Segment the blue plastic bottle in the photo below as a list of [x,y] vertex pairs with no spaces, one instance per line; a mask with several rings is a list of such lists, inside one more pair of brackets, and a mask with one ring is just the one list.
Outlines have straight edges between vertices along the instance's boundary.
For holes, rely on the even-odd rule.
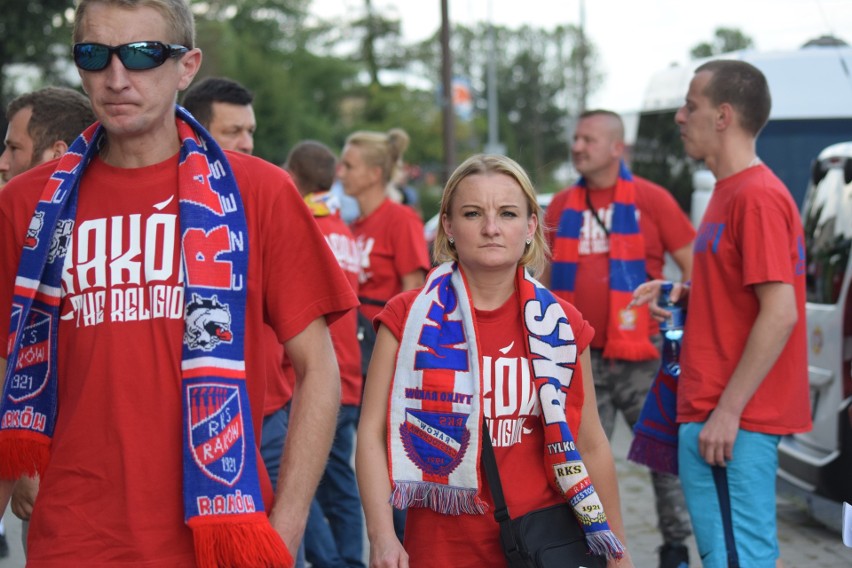
[[671,294],[673,287],[673,282],[664,282],[661,286],[661,291],[658,301],[658,305],[672,314],[668,319],[660,323],[660,329],[663,337],[662,364],[664,372],[677,378],[680,373],[679,357],[682,343],[685,314],[682,308],[671,301]]

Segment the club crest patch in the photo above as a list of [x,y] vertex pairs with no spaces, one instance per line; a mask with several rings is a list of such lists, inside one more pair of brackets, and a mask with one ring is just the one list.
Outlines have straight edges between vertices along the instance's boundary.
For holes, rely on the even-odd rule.
[[428,474],[447,476],[455,470],[462,460],[469,445],[470,433],[466,426],[468,415],[455,413],[423,411],[408,408],[406,412],[406,420],[400,427],[401,439],[407,456],[419,469]]
[[245,440],[242,409],[240,402],[238,387],[220,383],[201,383],[187,386],[191,453],[196,465],[210,478],[231,487],[240,479],[245,463]]
[[229,306],[219,302],[216,294],[210,298],[203,298],[194,293],[186,308],[184,341],[190,349],[200,349],[206,351],[211,351],[221,343],[231,343],[233,339],[231,328],[232,321]]
[[[51,315],[46,312],[33,307],[21,332],[20,346],[15,363],[14,372],[9,375],[10,384],[8,390],[8,395],[11,400],[16,403],[24,402],[37,396],[45,389],[50,372],[51,363],[49,349],[49,340],[53,323]],[[14,307],[11,321],[15,322],[21,318],[21,306]]]

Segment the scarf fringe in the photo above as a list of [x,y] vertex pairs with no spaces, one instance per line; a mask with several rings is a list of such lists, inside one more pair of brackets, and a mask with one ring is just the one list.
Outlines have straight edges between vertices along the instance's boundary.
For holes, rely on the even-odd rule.
[[196,561],[199,568],[293,568],[294,560],[280,536],[273,528],[264,513],[257,513],[253,515],[225,515],[207,519],[195,518],[188,522],[193,534]]
[[589,549],[593,555],[602,556],[612,559],[621,559],[624,555],[625,550],[622,544],[616,536],[611,530],[593,532],[586,535],[586,542]]
[[470,489],[446,486],[423,482],[398,482],[394,486],[390,501],[394,508],[402,510],[411,506],[426,507],[440,513],[449,515],[472,514],[484,514],[487,510],[487,506],[478,495],[478,491],[474,488]]
[[678,475],[677,444],[671,444],[648,435],[641,431],[635,431],[627,459],[636,463],[644,465],[656,472],[674,475]]
[[4,456],[0,463],[0,479],[15,480],[24,475],[31,476],[43,474],[49,459],[50,451],[50,439],[45,436],[23,431],[5,431],[0,436],[0,455]]
[[631,340],[615,339],[610,335],[603,352],[603,357],[607,359],[616,359],[632,361],[644,361],[659,358],[660,354],[647,337],[640,340]]

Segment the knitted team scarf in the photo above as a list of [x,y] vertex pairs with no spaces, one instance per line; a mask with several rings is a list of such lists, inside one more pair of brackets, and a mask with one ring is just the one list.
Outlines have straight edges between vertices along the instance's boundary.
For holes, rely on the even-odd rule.
[[[682,308],[667,306],[672,314],[669,320],[660,325],[663,341],[661,366],[652,384],[634,428],[634,436],[627,456],[629,460],[645,465],[656,472],[678,475],[678,453],[677,390],[680,371],[679,360],[683,337],[684,312]],[[670,292],[672,283],[667,283]]]
[[[396,508],[427,507],[444,514],[483,514],[487,506],[480,498],[481,478],[479,467],[482,430],[480,355],[474,311],[463,274],[455,263],[444,263],[432,270],[424,287],[413,302],[403,329],[390,396],[388,449],[393,490],[391,501]],[[520,267],[516,279],[524,328],[528,338],[525,345],[540,405],[545,433],[544,462],[555,488],[571,505],[586,534],[587,545],[594,554],[621,557],[624,548],[609,528],[601,503],[588,476],[566,421],[565,397],[577,363],[577,350],[573,333],[564,312],[554,296]]]
[[634,435],[627,458],[632,461],[645,465],[655,471],[674,475],[678,474],[677,448],[678,444],[678,425],[676,421],[676,404],[678,373],[674,374],[662,364],[653,382],[634,428]]
[[[254,436],[245,381],[244,342],[245,287],[248,263],[246,220],[238,189],[224,153],[202,127],[181,107],[176,107],[176,122],[181,143],[178,171],[178,190],[183,266],[185,273],[185,329],[182,351],[183,444],[185,521],[192,530],[199,568],[277,566],[292,566],[292,560],[281,539],[270,524],[264,510],[258,477]],[[9,353],[0,420],[0,477],[7,479],[44,472],[47,465],[58,406],[56,366],[62,266],[68,248],[62,244],[73,233],[79,185],[85,169],[105,141],[105,130],[95,123],[78,138],[60,160],[37,205],[29,233],[23,249],[16,280],[13,303]]]
[[[602,355],[607,358],[637,361],[657,358],[658,354],[648,336],[649,312],[646,306],[628,308],[634,289],[646,280],[644,241],[636,218],[635,189],[632,175],[622,160],[614,194],[611,228],[608,234],[609,244],[609,316],[607,324],[607,341]],[[587,203],[588,188],[585,179],[581,178],[575,186],[570,189],[566,208],[561,214],[554,245],[552,271],[552,290],[569,301],[573,302],[579,258],[579,239]]]

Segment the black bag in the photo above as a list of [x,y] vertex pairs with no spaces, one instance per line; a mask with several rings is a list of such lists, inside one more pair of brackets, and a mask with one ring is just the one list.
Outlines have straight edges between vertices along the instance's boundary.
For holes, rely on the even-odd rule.
[[[357,314],[357,337],[359,342],[361,354],[361,369],[362,377],[366,377],[376,339],[376,332],[370,319],[362,314],[360,309]],[[384,307],[385,302],[359,296],[358,298],[361,304]]]
[[585,535],[568,502],[532,511],[516,519],[510,517],[505,501],[488,430],[484,427],[481,460],[495,505],[494,517],[499,522],[501,544],[509,568],[606,568],[606,557],[591,555],[586,544]]

